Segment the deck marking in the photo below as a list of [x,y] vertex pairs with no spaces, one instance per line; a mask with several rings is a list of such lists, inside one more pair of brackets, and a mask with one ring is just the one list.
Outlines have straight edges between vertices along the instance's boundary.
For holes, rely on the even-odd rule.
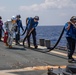
[[[61,55],[66,56],[68,55],[65,53],[60,52],[56,51],[51,51],[49,52],[53,53]],[[75,55],[74,55],[73,56],[75,59],[76,57]]]

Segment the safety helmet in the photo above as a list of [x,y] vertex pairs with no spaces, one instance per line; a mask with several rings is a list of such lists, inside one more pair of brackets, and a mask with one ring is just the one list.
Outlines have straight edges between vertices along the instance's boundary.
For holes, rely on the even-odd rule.
[[9,19],[7,19],[7,22],[12,21]]
[[16,20],[16,17],[14,16],[12,16],[11,20]]
[[72,16],[70,20],[70,21],[74,21],[72,20],[76,21],[76,16]]
[[21,18],[21,16],[19,15],[17,15],[16,18]]
[[39,20],[39,17],[37,16],[34,17],[35,20]]
[[0,19],[2,19],[2,17],[0,15]]

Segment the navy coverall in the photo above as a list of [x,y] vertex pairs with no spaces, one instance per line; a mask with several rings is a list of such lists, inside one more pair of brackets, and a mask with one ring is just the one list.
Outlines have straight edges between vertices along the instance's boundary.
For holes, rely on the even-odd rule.
[[30,37],[32,33],[34,47],[38,46],[37,45],[36,40],[36,28],[38,24],[38,22],[34,22],[34,18],[28,18],[29,20],[28,21],[26,29],[27,27],[27,36],[32,28],[33,28],[33,30],[30,34],[27,39],[28,41],[28,47],[30,47]]

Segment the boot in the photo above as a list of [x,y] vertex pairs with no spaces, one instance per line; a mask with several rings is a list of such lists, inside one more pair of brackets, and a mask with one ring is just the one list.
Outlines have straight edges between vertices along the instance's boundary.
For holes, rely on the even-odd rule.
[[9,44],[9,48],[12,48],[11,44],[10,46]]

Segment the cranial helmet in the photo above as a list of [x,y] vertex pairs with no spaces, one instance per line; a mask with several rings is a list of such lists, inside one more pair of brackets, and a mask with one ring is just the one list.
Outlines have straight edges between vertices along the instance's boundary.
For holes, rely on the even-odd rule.
[[16,17],[14,16],[12,16],[11,20],[16,20]]
[[21,18],[21,16],[19,15],[17,15],[16,18]]
[[9,19],[7,19],[7,22],[12,21]]
[[70,20],[73,21],[73,20],[76,21],[76,16],[72,16]]
[[37,16],[34,17],[35,20],[39,20],[39,17]]

